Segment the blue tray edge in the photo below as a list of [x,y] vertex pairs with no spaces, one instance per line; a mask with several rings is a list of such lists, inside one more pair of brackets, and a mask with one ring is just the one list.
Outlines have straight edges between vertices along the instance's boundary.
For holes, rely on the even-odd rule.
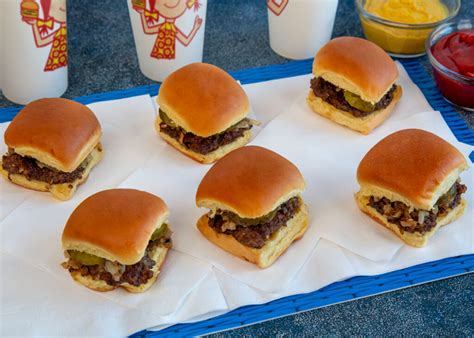
[[178,324],[171,326],[159,331],[150,331],[144,330],[132,335],[132,337],[195,336],[219,332],[250,325],[327,306],[377,295],[439,280],[474,272],[474,254],[447,258],[417,265],[407,268],[373,276],[361,276],[353,277],[343,281],[333,283],[313,292],[284,297],[264,304],[244,306],[219,316],[198,322]]

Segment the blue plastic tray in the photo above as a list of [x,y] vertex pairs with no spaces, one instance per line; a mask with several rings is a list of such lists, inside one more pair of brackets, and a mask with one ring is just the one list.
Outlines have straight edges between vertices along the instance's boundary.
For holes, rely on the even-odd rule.
[[[474,255],[470,254],[417,265],[412,267],[376,276],[362,276],[354,277],[344,281],[334,283],[317,291],[285,297],[265,304],[244,306],[225,314],[207,320],[186,324],[178,324],[157,332],[143,330],[133,335],[137,337],[180,336],[195,336],[230,329],[321,307],[346,301],[378,294],[436,280],[468,273],[474,271]],[[440,111],[444,119],[458,140],[474,146],[474,133],[451,105],[444,100],[438,91],[430,77],[419,62],[415,60],[400,60],[409,75],[422,91],[430,104],[434,109]],[[312,60],[303,60],[280,65],[274,65],[232,72],[233,76],[243,84],[259,82],[307,74],[311,73]],[[148,94],[156,95],[159,85],[150,85],[135,88],[79,97],[74,100],[84,104]],[[10,121],[22,107],[0,108],[0,122]],[[474,163],[474,152],[470,154],[470,158]]]

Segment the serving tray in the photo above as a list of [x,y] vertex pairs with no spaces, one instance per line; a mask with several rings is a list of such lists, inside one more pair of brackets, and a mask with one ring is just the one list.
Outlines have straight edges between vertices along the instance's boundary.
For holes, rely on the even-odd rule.
[[[342,302],[366,297],[446,278],[469,273],[474,271],[474,254],[470,254],[438,260],[375,276],[359,276],[331,284],[321,289],[309,293],[290,296],[275,300],[265,304],[244,306],[219,316],[206,320],[190,323],[174,325],[157,332],[144,330],[132,335],[136,337],[181,336],[195,336],[235,328]],[[437,89],[432,79],[417,60],[409,60],[399,59],[413,82],[418,86],[432,107],[440,112],[450,129],[459,141],[474,146],[474,133],[451,105],[445,101]],[[295,61],[284,64],[267,66],[231,72],[232,76],[243,84],[253,83],[308,74],[312,71],[312,59]],[[156,95],[160,85],[156,84],[127,89],[79,97],[73,99],[84,104],[142,95]],[[22,107],[17,106],[0,109],[0,123],[10,121]],[[474,163],[474,151],[469,156]]]

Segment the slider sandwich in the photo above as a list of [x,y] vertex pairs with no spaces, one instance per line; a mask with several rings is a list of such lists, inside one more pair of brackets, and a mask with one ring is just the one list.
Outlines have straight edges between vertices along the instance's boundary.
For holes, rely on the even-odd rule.
[[102,147],[100,143],[101,133],[101,127],[93,112],[87,107],[79,103],[61,98],[50,98],[33,101],[23,108],[12,121],[6,130],[4,137],[5,142],[8,147],[8,153],[3,155],[0,168],[1,173],[7,180],[24,187],[35,190],[52,192],[53,196],[61,200],[67,200],[71,198],[78,186],[86,180],[92,168],[99,162],[103,155]]
[[171,232],[168,225],[168,209],[165,203],[158,197],[146,192],[130,189],[112,189],[97,193],[84,200],[73,212],[66,223],[62,236],[62,245],[67,261],[62,264],[70,273],[75,281],[91,289],[98,291],[109,291],[122,286],[129,292],[144,292],[155,282],[168,252],[171,247]]
[[304,179],[296,166],[281,156],[267,149],[256,146],[248,146],[233,151],[216,163],[203,178],[197,190],[196,199],[197,206],[211,209],[197,221],[197,228],[208,240],[228,252],[255,264],[262,268],[268,267],[296,240],[303,236],[308,226],[308,216],[307,209],[300,195],[305,187]]
[[194,63],[183,67],[168,76],[161,85],[157,101],[160,108],[155,125],[157,131],[164,140],[184,154],[202,163],[212,163],[231,151],[246,144],[251,137],[251,129],[255,121],[247,118],[250,108],[248,99],[242,87],[228,74],[218,67],[204,63]]
[[357,172],[357,178],[360,185],[360,191],[355,195],[358,206],[361,210],[372,218],[392,231],[408,244],[417,247],[425,246],[432,235],[436,232],[439,227],[454,221],[462,215],[466,205],[462,195],[467,189],[460,179],[460,173],[469,167],[465,159],[457,149],[439,137],[429,132],[417,129],[406,129],[394,133],[384,138],[371,149],[364,157],[360,163]]
[[337,123],[350,128],[363,134],[368,134],[387,119],[396,104],[400,100],[402,93],[401,87],[395,83],[399,76],[397,68],[393,60],[387,55],[385,51],[373,43],[364,39],[353,37],[339,37],[330,41],[318,51],[313,64],[313,73],[314,77],[311,81],[311,89],[307,98],[307,102],[313,111]]

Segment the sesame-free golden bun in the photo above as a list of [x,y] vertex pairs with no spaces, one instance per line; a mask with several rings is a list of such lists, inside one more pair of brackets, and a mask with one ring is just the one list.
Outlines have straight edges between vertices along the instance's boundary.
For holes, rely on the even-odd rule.
[[101,127],[94,113],[87,107],[74,101],[62,98],[47,98],[34,101],[25,106],[14,118],[5,132],[4,138],[6,145],[19,155],[31,157],[48,166],[64,172],[73,172],[91,152],[94,147],[100,142],[101,132]]
[[320,77],[340,88],[347,90],[359,96],[364,100],[373,104],[377,102],[388,92],[399,76],[396,65],[389,55],[381,48],[375,44],[367,40],[361,38],[344,36],[336,38],[330,41],[319,50],[315,57],[313,65],[313,73],[315,77]]
[[234,141],[225,145],[221,146],[213,151],[206,154],[202,154],[194,151],[186,147],[175,139],[171,137],[167,134],[160,131],[159,125],[161,121],[158,116],[155,126],[158,133],[166,142],[187,156],[201,163],[208,164],[212,163],[218,160],[231,151],[238,148],[243,146],[248,143],[252,136],[251,130],[246,130],[241,137],[236,138]]
[[257,218],[267,214],[289,199],[300,194],[305,189],[305,182],[299,170],[294,164],[275,152],[259,146],[247,146],[232,151],[217,162],[206,174],[199,185],[196,196],[196,202],[197,206],[215,210],[219,209],[231,211],[243,218]]
[[99,192],[85,199],[71,214],[65,226],[62,236],[63,251],[74,250],[87,253],[126,265],[133,265],[142,259],[151,236],[156,229],[166,222],[169,214],[166,204],[158,197],[149,193],[132,189],[112,189]]
[[348,112],[338,109],[315,95],[312,90],[309,93],[307,100],[309,107],[315,112],[339,124],[366,135],[370,133],[374,129],[380,125],[389,117],[398,101],[399,101],[402,95],[402,90],[400,86],[397,86],[393,94],[393,99],[387,107],[373,112],[368,115],[361,117],[357,117]]
[[422,233],[416,232],[411,233],[407,231],[404,231],[396,224],[389,222],[387,218],[368,205],[369,201],[369,196],[364,195],[360,192],[355,194],[356,202],[361,211],[362,211],[374,220],[389,229],[407,244],[416,247],[421,247],[426,246],[430,238],[439,228],[456,220],[464,213],[467,202],[462,198],[460,204],[445,215],[437,218],[436,225],[428,231]]
[[203,215],[197,222],[197,228],[208,240],[222,249],[236,256],[255,264],[261,268],[266,268],[273,264],[286,250],[292,243],[302,237],[306,231],[308,226],[308,214],[306,205],[302,203],[299,211],[289,220],[285,226],[282,226],[268,239],[263,247],[258,249],[249,247],[239,242],[231,235],[220,233],[210,227],[208,223],[209,219],[207,214]]
[[72,182],[56,184],[51,184],[47,182],[32,179],[32,180],[27,179],[26,177],[20,174],[10,174],[5,170],[3,168],[0,160],[0,172],[5,179],[13,183],[24,187],[30,189],[38,191],[47,192],[49,191],[54,197],[60,200],[69,200],[74,194],[77,189],[77,187],[86,181],[92,168],[97,165],[103,156],[103,150],[101,145],[99,142],[90,154],[90,159],[82,174],[82,177]]
[[174,122],[185,130],[201,137],[207,137],[220,133],[246,117],[250,109],[248,97],[240,85],[225,71],[215,66],[204,63],[192,63],[177,70],[166,77],[160,87],[157,102],[160,107]]
[[453,146],[441,138],[427,131],[416,129],[405,129],[391,134],[380,141],[362,158],[357,170],[357,178],[361,188],[360,195],[365,196],[385,197],[393,201],[400,201],[409,206],[425,210],[431,210],[440,197],[449,190],[459,177],[460,173],[469,167],[463,155]]

